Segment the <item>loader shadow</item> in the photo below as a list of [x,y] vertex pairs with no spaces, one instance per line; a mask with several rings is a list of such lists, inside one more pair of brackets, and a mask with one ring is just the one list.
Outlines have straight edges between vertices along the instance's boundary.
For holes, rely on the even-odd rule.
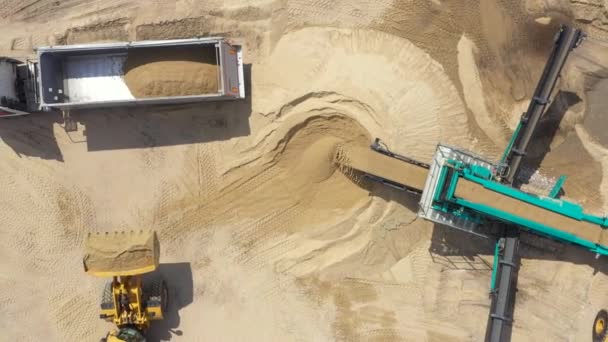
[[46,160],[54,160],[63,162],[63,156],[56,139],[54,132],[54,126],[60,125],[61,121],[60,115],[53,113],[38,113],[26,116],[3,118],[0,127],[0,140],[14,151],[20,158],[23,156],[40,158]]
[[180,320],[179,310],[191,304],[193,300],[193,282],[191,266],[187,261],[183,263],[168,263],[160,264],[158,268],[151,276],[160,274],[166,280],[169,292],[168,311],[166,317],[162,320],[152,322],[149,330],[146,335],[146,341],[152,342],[169,341],[173,335],[182,336],[183,332],[179,330]]
[[241,100],[233,100],[191,103],[187,104],[136,106],[102,109],[80,110],[71,114],[75,120],[85,127],[84,135],[86,140],[88,151],[96,151],[135,148],[145,148],[191,144],[230,139],[249,135],[251,131],[249,121],[252,106],[251,97],[251,64],[244,65],[246,98]]

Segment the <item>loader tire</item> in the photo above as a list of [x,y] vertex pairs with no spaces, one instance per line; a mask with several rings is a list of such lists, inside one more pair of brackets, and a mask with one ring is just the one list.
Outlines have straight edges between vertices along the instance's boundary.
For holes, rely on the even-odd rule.
[[165,281],[161,278],[157,278],[150,283],[147,287],[147,301],[146,303],[148,307],[158,307],[160,306],[163,313],[167,313],[168,301],[168,289]]
[[114,302],[113,298],[112,285],[113,285],[112,281],[110,281],[105,284],[101,300],[101,305],[100,305],[102,310],[106,310],[113,309],[114,307]]
[[593,332],[592,334],[593,338],[593,342],[604,342],[608,334],[608,312],[605,310],[600,310],[596,316],[593,326]]

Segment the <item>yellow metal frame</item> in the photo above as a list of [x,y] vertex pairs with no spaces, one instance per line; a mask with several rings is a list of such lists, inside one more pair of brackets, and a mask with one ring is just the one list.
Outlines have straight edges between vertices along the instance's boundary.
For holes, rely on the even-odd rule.
[[[100,317],[114,324],[119,328],[124,327],[132,327],[142,332],[148,329],[151,320],[160,320],[164,319],[163,304],[166,300],[166,288],[160,289],[161,303],[150,302],[144,292],[142,275],[156,270],[159,264],[159,243],[155,232],[151,230],[141,230],[139,231],[92,233],[87,236],[85,247],[86,251],[83,260],[83,266],[86,273],[96,276],[112,278],[111,287],[111,306],[106,302],[102,304]],[[107,337],[117,339],[112,333]]]
[[156,270],[157,265],[150,265],[148,266],[132,269],[121,271],[88,271],[88,273],[94,276],[101,277],[131,277],[146,273],[152,272]]
[[[114,277],[112,284],[112,295],[114,304],[112,309],[102,310],[102,314],[104,314],[107,320],[111,321],[118,326],[129,325],[134,325],[143,330],[149,326],[149,321],[143,306],[143,294],[141,288],[141,277],[137,276],[128,276],[124,277]],[[127,299],[127,305],[121,305],[121,299],[125,295]]]
[[[124,277],[113,277],[112,286],[113,308],[102,309],[101,315],[108,321],[113,323],[118,327],[126,325],[136,326],[140,330],[144,330],[148,328],[151,320],[160,320],[164,318],[162,307],[158,306],[146,307],[143,299],[142,280],[141,276],[126,276]],[[126,296],[127,300],[126,306],[121,304],[121,297]]]

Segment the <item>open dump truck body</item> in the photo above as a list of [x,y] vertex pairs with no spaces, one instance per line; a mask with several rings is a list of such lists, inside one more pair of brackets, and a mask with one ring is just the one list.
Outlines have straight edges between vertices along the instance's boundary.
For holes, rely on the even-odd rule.
[[[78,45],[43,47],[37,48],[38,56],[40,104],[42,108],[53,108],[64,109],[146,104],[169,104],[216,100],[240,99],[245,97],[243,67],[241,46],[231,45],[222,38],[196,38],[190,39]],[[207,93],[179,96],[138,98],[130,93],[124,79],[124,63],[133,51],[155,53],[160,49],[176,49],[174,48],[189,49],[195,52],[214,54],[217,67],[217,89]]]
[[[244,72],[241,46],[227,42],[221,37],[185,39],[76,45],[41,47],[37,48],[37,60],[28,60],[23,63],[13,59],[0,57],[0,117],[22,115],[37,111],[44,111],[52,109],[67,110],[79,108],[100,108],[118,106],[153,104],[170,104],[239,99],[245,98]],[[191,56],[204,55],[214,67],[213,76],[214,89],[187,94],[173,93],[169,96],[134,96],[125,80],[125,63],[131,54],[151,56],[165,53],[173,49],[179,49]],[[178,76],[173,82],[181,81]],[[158,84],[163,84],[163,80],[159,80]]]

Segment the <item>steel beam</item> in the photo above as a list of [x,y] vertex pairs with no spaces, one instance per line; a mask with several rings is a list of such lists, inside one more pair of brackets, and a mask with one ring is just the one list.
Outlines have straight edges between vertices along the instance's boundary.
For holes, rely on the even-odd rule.
[[495,263],[497,268],[497,280],[498,286],[491,292],[492,302],[486,333],[486,342],[501,342],[510,340],[517,280],[517,274],[519,266],[518,248],[519,246],[519,233],[515,230],[511,230],[505,237],[501,238],[501,250],[498,262]]

